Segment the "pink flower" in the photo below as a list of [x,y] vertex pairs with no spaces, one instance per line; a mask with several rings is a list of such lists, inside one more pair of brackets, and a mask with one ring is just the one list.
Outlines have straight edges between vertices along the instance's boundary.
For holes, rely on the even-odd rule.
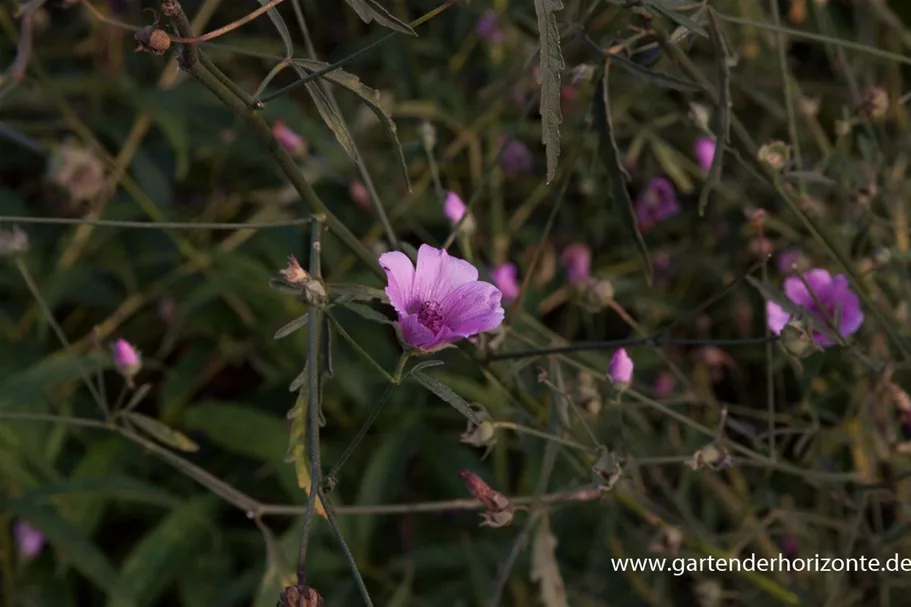
[[531,153],[525,145],[520,141],[516,139],[511,139],[507,144],[505,136],[501,140],[501,145],[506,144],[500,157],[500,164],[504,172],[508,174],[521,174],[531,172],[533,162]]
[[397,251],[383,254],[378,261],[387,274],[388,283],[385,291],[397,313],[402,340],[408,345],[425,352],[435,350],[473,335],[498,328],[504,319],[504,311],[501,306],[502,292],[492,284],[478,280],[478,270],[468,262],[451,256],[444,250],[424,244],[419,248],[416,267],[406,255]]
[[586,245],[577,243],[567,246],[561,254],[561,262],[567,274],[568,279],[571,284],[576,285],[586,282],[590,276],[591,266],[591,249]]
[[502,43],[503,39],[503,33],[499,23],[498,13],[492,9],[487,9],[481,16],[476,23],[475,30],[478,36],[494,45],[498,45]]
[[716,146],[715,141],[707,137],[699,137],[694,144],[694,155],[700,167],[705,172],[709,172],[714,158]]
[[302,156],[306,149],[306,141],[299,135],[288,127],[283,119],[279,119],[274,124],[272,128],[273,135],[285,149],[288,152],[293,156]]
[[518,271],[516,265],[512,263],[505,263],[491,270],[491,277],[496,287],[499,288],[503,295],[503,300],[508,303],[514,301],[519,296],[520,290],[520,285],[518,279]]
[[614,352],[609,365],[609,376],[612,382],[619,389],[625,389],[630,383],[632,379],[634,367],[633,362],[623,347]]
[[13,532],[18,549],[22,556],[27,560],[34,558],[41,552],[45,543],[45,538],[43,534],[32,526],[27,521],[21,520],[14,526]]
[[654,383],[654,389],[656,396],[660,399],[668,398],[673,391],[676,385],[676,378],[670,371],[664,371],[659,374]]
[[804,259],[802,251],[796,247],[780,252],[776,257],[776,265],[780,274],[790,274],[794,266],[803,263]]
[[349,184],[349,194],[351,198],[359,208],[366,211],[371,209],[370,195],[365,185],[361,180],[353,179]]
[[666,177],[656,177],[649,182],[646,189],[636,202],[636,215],[640,230],[648,230],[657,223],[665,220],[679,213],[680,209],[674,186]]
[[444,202],[444,213],[451,223],[456,224],[462,219],[466,212],[467,208],[459,195],[454,192],[450,191],[447,195]]
[[[823,269],[812,269],[802,275],[819,301],[825,308],[826,314],[821,314],[817,308],[813,297],[799,277],[792,276],[784,280],[784,292],[789,300],[808,311],[825,324],[827,316],[833,320],[838,332],[843,336],[851,335],[857,332],[864,320],[858,296],[851,290],[846,276],[842,274],[831,276],[829,272]],[[779,335],[791,318],[789,313],[773,301],[767,301],[768,329]],[[833,340],[814,332],[813,338],[820,346],[829,347],[835,344]]]
[[112,345],[112,355],[115,366],[120,373],[131,382],[133,377],[141,368],[142,364],[141,355],[130,343],[123,339],[119,339]]

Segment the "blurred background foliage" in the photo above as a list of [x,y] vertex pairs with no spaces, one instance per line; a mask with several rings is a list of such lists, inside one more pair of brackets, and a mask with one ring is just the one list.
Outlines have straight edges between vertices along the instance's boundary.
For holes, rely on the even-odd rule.
[[[332,85],[327,122],[305,87],[271,99],[259,110],[329,210],[376,256],[393,245],[372,200],[377,197],[398,240],[441,246],[453,231],[441,204],[448,190],[471,202],[477,229],[457,236],[451,252],[474,262],[484,279],[495,265],[516,262],[524,294],[500,332],[435,356],[446,363],[426,372],[502,423],[490,451],[459,442],[466,420],[416,381],[398,386],[330,492],[342,532],[376,605],[718,606],[907,604],[907,577],[897,573],[668,573],[615,571],[610,558],[657,556],[910,557],[908,472],[909,244],[907,87],[911,5],[899,0],[739,0],[630,2],[567,0],[555,14],[562,41],[560,158],[548,185],[537,79],[540,10],[560,3],[493,0],[449,3],[408,36],[360,19],[350,3],[288,0],[275,9],[284,26],[264,15],[198,48],[244,91],[275,91],[299,77],[280,66],[290,39],[295,57],[333,63],[376,43],[344,65],[348,87]],[[133,30],[151,24],[156,3],[136,0],[4,0],[0,13],[0,228],[22,227],[30,242],[27,254],[0,264],[0,438],[2,598],[6,606],[272,606],[293,578],[309,476],[287,459],[290,444],[303,459],[302,431],[286,417],[297,396],[288,388],[307,363],[307,326],[277,341],[274,333],[307,310],[301,300],[268,287],[293,254],[307,267],[310,237],[306,224],[243,230],[203,224],[300,221],[311,213],[256,135],[209,90],[180,70],[172,54],[134,53]],[[744,274],[778,289],[792,262],[849,275],[863,289],[866,323],[849,343],[795,362],[766,338],[764,302]],[[337,332],[331,345],[334,374],[323,386],[321,452],[326,471],[338,460],[386,388],[387,381]],[[629,172],[629,197],[638,201],[656,176],[670,179],[681,211],[641,234],[655,275],[650,283],[609,175]],[[314,520],[306,578],[332,606],[364,604],[326,519]],[[335,317],[359,346],[389,371],[400,354],[388,305],[372,301],[369,311],[336,308]],[[632,393],[619,400],[605,376],[613,345],[510,358],[510,351],[653,335],[672,324],[660,341],[629,348],[636,366]],[[551,497],[499,528],[484,527],[459,472],[466,468],[526,506],[541,492]],[[326,282],[382,288],[374,273],[329,231],[320,256]],[[577,242],[592,248],[592,270],[611,297],[579,298],[560,268],[561,251]],[[259,7],[254,2],[186,1],[182,6],[199,33],[231,23]],[[591,489],[594,454],[545,437],[622,451],[628,460],[611,491]],[[610,119],[620,163],[606,168],[597,102],[604,52],[617,53],[609,72]],[[715,135],[723,115],[733,123],[720,173],[708,177],[693,151],[697,138]],[[719,429],[734,456],[730,470],[692,469],[685,464]],[[112,366],[109,344],[120,337],[139,347],[144,364],[131,390]],[[792,161],[776,176],[765,172],[758,149],[774,139],[788,143]],[[438,7],[431,0],[387,0],[389,14],[406,24]],[[96,401],[133,406],[132,422],[105,423]],[[34,555],[23,550],[22,521],[47,541]],[[194,224],[147,229],[97,220]],[[361,163],[355,163],[332,130],[349,134]],[[704,215],[697,206],[707,178],[712,186]],[[398,137],[411,188],[403,177],[394,137]],[[513,432],[510,423],[545,434]],[[22,216],[61,220],[32,224]]]

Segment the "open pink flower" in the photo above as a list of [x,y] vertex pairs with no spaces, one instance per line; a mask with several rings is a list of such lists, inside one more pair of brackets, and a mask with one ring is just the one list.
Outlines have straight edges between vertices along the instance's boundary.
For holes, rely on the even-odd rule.
[[679,213],[680,208],[675,189],[671,181],[664,177],[658,177],[651,180],[642,194],[636,202],[636,215],[640,230],[648,230],[656,224],[669,218]]
[[508,303],[513,301],[519,296],[520,286],[518,279],[518,271],[516,265],[512,263],[505,263],[491,270],[491,277],[496,287],[499,288],[503,295],[503,300]]
[[568,246],[564,249],[561,255],[561,261],[570,283],[576,285],[587,281],[590,276],[591,268],[591,249],[587,245],[576,243]]
[[[799,277],[793,276],[784,280],[784,292],[789,300],[807,310],[825,324],[827,317],[832,319],[839,333],[843,336],[853,335],[859,329],[864,320],[858,296],[851,290],[846,276],[842,274],[831,276],[829,272],[823,269],[812,269],[802,275],[827,313],[821,314],[816,305],[813,297]],[[767,301],[768,328],[775,334],[779,334],[791,318],[789,312],[772,301]],[[820,346],[829,347],[835,344],[834,340],[814,332],[813,338]]]
[[387,275],[388,283],[385,291],[397,313],[403,342],[421,351],[432,351],[470,336],[497,328],[504,320],[504,311],[501,306],[502,292],[492,284],[478,280],[478,270],[468,262],[451,256],[444,250],[424,244],[419,248],[416,268],[405,254],[397,251],[383,254],[378,260]]
[[45,543],[45,537],[41,532],[30,525],[27,521],[21,520],[14,527],[13,531],[18,549],[24,559],[29,560],[37,556],[43,548]]
[[707,173],[710,169],[714,158],[716,146],[715,141],[707,137],[699,137],[694,144],[694,154],[701,169]]

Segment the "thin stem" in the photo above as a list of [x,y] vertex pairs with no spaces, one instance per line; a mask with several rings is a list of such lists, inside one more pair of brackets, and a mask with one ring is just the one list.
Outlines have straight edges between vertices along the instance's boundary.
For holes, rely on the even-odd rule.
[[[295,89],[342,67],[353,61],[362,55],[400,34],[398,31],[391,31],[374,42],[338,61],[320,70],[315,71],[300,79],[282,88],[260,97],[257,101],[264,104]],[[458,0],[447,0],[444,3],[409,24],[412,30],[441,13],[454,4]]]
[[335,482],[342,467],[350,457],[375,422],[386,403],[395,385],[391,383],[386,386],[386,388],[383,393],[372,409],[367,419],[361,427],[354,439],[348,444],[345,450],[326,477],[326,480],[331,483]]
[[534,349],[497,353],[489,355],[485,360],[492,361],[536,357],[546,355],[595,350],[606,350],[644,346],[653,347],[702,346],[744,346],[759,345],[771,342],[777,342],[780,338],[776,335],[752,338],[707,340],[697,339],[664,339],[663,332],[649,337],[602,341],[580,342],[559,346],[551,346]]
[[502,428],[512,430],[516,432],[531,435],[589,453],[595,453],[599,450],[595,448],[587,447],[579,443],[572,440],[563,438],[529,427],[512,422],[506,421],[498,421],[492,423],[493,428]]
[[326,316],[343,338],[374,368],[381,373],[386,380],[391,384],[397,384],[398,382],[394,376],[390,374],[371,356],[356,342],[338,321],[330,312],[325,312]]
[[[319,400],[320,392],[319,362],[320,344],[320,329],[322,325],[322,309],[312,306],[310,311],[307,370],[308,412],[307,437],[311,467],[310,472],[311,484],[302,529],[299,547],[297,569],[297,583],[301,586],[306,585],[306,556],[310,529],[317,498],[322,481],[322,471],[320,449],[320,404]],[[322,228],[320,222],[312,222],[311,227],[311,238],[309,269],[312,278],[318,280],[321,274],[321,248],[320,239]],[[320,501],[328,515],[328,507],[325,500]]]
[[0,216],[0,223],[4,222],[28,224],[88,225],[99,227],[166,230],[253,230],[299,226],[310,224],[311,218],[299,218],[277,221],[255,222],[224,222],[218,223],[196,222],[157,222],[135,221],[107,220],[79,218],[37,217],[21,216]]
[[[41,294],[27,266],[22,258],[16,258],[16,265],[23,279],[45,318],[58,338],[68,355],[75,356],[73,349],[63,330],[56,321],[53,314],[46,301]],[[79,368],[80,376],[107,420],[110,416],[110,410],[105,400],[98,391],[91,378],[80,363]]]
[[334,510],[332,506],[320,485],[316,485],[317,492],[326,512],[326,517],[332,530],[336,537],[345,556],[352,574],[365,603],[366,607],[373,607],[372,601],[360,572],[353,554],[348,546],[338,525],[337,519]]

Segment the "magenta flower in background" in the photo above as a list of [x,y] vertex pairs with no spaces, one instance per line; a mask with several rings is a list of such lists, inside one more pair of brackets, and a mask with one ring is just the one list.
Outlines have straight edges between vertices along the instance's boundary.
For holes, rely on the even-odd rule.
[[37,556],[41,551],[45,543],[45,538],[43,534],[32,526],[27,521],[21,520],[15,524],[13,532],[18,549],[23,558],[29,560]]
[[577,243],[567,246],[561,254],[561,261],[570,283],[576,285],[586,282],[590,276],[591,266],[591,249],[586,245]]
[[791,248],[778,254],[776,258],[776,265],[780,274],[787,274],[791,273],[793,266],[798,264],[803,259],[803,252],[796,248]]
[[672,393],[676,386],[676,378],[670,371],[663,371],[656,377],[654,384],[654,389],[656,396],[660,399],[665,399]]
[[478,280],[478,270],[469,262],[450,256],[446,251],[422,244],[418,252],[416,268],[405,254],[397,251],[383,254],[378,260],[387,275],[388,283],[385,291],[398,316],[402,339],[408,345],[422,351],[432,351],[470,336],[498,328],[504,319],[504,311],[501,306],[502,292],[492,284]]
[[518,298],[520,291],[520,284],[518,280],[518,270],[515,264],[511,263],[505,263],[496,267],[491,270],[491,277],[495,285],[502,293],[504,302],[510,303]]
[[[823,269],[812,269],[802,275],[827,313],[822,315],[817,308],[813,297],[798,276],[792,276],[784,280],[784,293],[790,301],[806,309],[824,323],[827,316],[833,319],[838,332],[843,336],[853,335],[862,325],[864,318],[857,295],[851,290],[846,276],[842,274],[831,276],[829,272]],[[779,335],[790,319],[790,314],[780,306],[772,301],[767,301],[768,329]],[[820,346],[829,347],[835,344],[833,340],[814,332],[813,338]]]
[[454,192],[450,191],[447,195],[444,202],[444,213],[451,223],[455,224],[459,222],[466,212],[467,208],[459,195]]
[[112,345],[112,352],[115,365],[122,371],[133,369],[141,365],[141,358],[138,352],[130,343],[123,339],[119,339]]
[[634,367],[633,362],[623,347],[614,352],[610,361],[608,374],[613,384],[619,389],[625,389],[630,383],[632,379]]
[[704,172],[708,172],[711,167],[714,158],[716,145],[713,139],[706,137],[699,137],[694,144],[694,155],[700,167]]
[[273,135],[287,152],[293,156],[299,156],[303,155],[306,149],[306,140],[288,127],[283,119],[278,119],[274,124],[272,128]]
[[475,24],[475,31],[479,37],[495,45],[501,44],[503,40],[503,33],[500,27],[498,15],[496,11],[492,9],[487,9],[481,16]]
[[511,139],[507,144],[505,135],[501,140],[501,145],[505,145],[500,158],[500,165],[504,172],[508,174],[521,174],[531,172],[533,165],[531,153],[525,145],[520,141],[516,139]]
[[665,220],[679,213],[680,209],[674,186],[668,178],[658,177],[650,181],[646,189],[640,196],[636,203],[636,215],[640,230],[648,230],[657,223]]

